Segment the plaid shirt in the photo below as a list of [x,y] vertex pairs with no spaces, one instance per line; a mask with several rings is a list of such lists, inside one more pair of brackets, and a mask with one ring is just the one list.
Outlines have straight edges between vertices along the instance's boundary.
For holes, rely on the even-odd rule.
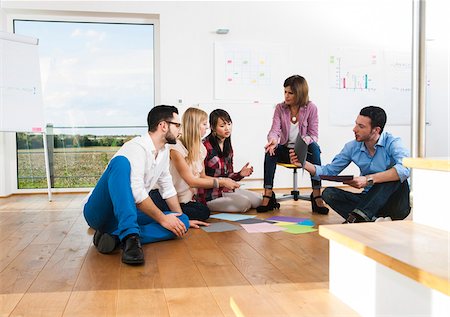
[[[237,181],[241,180],[243,178],[240,174],[233,171],[233,151],[232,148],[228,156],[220,156],[217,150],[213,148],[213,147],[208,137],[203,141],[203,143],[207,151],[207,154],[204,162],[205,170],[205,175],[213,177],[227,177]],[[203,203],[217,198],[222,197],[222,193],[230,191],[229,189],[222,187],[215,188],[207,189],[199,188],[197,195],[197,200]]]

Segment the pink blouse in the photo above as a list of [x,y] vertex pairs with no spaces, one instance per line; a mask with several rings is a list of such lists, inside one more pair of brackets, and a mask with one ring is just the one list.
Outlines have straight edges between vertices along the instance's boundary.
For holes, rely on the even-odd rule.
[[[299,109],[298,119],[299,133],[307,144],[314,142],[318,142],[318,111],[316,106],[313,102],[309,101],[307,105]],[[283,102],[276,106],[273,118],[272,125],[267,137],[268,140],[272,139],[276,139],[280,145],[285,145],[288,143],[291,119],[290,107]]]

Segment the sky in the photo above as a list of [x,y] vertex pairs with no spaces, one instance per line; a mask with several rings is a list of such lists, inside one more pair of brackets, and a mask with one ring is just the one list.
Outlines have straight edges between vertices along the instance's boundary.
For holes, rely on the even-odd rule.
[[[14,25],[15,33],[39,38],[39,50],[44,110],[46,122],[58,127],[113,126],[146,126],[146,115],[150,108],[154,106],[154,54],[153,25],[92,23],[29,21],[15,21]],[[91,133],[95,130],[84,130],[68,129],[76,133]],[[111,129],[104,129],[105,134],[111,134]],[[96,134],[101,133],[102,129],[95,129]]]

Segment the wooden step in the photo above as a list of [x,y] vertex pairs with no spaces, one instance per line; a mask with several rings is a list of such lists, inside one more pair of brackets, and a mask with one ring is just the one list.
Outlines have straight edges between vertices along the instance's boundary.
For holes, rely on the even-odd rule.
[[450,260],[449,256],[450,238],[449,232],[409,221],[395,221],[391,222],[361,223],[337,225],[320,225],[319,234],[327,239],[337,242],[366,256],[428,287],[439,291],[450,297]]

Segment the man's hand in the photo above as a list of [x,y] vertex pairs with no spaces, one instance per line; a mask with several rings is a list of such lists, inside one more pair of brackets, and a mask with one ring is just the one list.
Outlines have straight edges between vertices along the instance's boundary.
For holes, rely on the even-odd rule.
[[277,140],[273,139],[272,139],[264,146],[266,154],[268,152],[270,156],[276,155],[275,154],[275,150],[278,144]]
[[299,161],[297,156],[296,155],[294,150],[292,149],[290,149],[289,152],[290,160],[291,164],[293,164],[299,167],[302,167],[302,165]]
[[357,176],[359,177],[354,177],[353,180],[343,182],[343,183],[358,189],[363,188],[367,186],[367,178],[364,176]]
[[176,236],[181,237],[185,235],[187,230],[184,224],[178,217],[182,215],[182,213],[172,213],[170,214],[164,215],[164,216],[161,222],[160,221],[161,226],[162,226],[167,229],[174,233]]
[[240,172],[239,171],[240,176],[245,177],[250,176],[253,172],[253,167],[251,166],[249,166],[249,162],[247,162],[243,168],[242,168]]
[[193,228],[199,229],[201,225],[202,226],[209,226],[209,223],[203,222],[204,221],[194,220],[190,220],[189,223],[190,223],[190,227]]

